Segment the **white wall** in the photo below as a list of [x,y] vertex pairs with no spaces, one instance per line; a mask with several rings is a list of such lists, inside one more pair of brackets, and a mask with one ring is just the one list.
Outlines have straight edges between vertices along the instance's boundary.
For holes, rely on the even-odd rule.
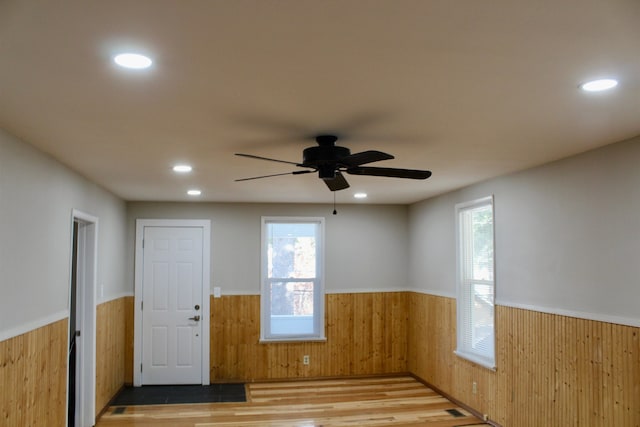
[[260,294],[260,238],[261,216],[325,216],[326,257],[325,262],[325,288],[328,293],[397,290],[405,290],[407,286],[408,256],[407,247],[407,206],[338,205],[338,215],[332,215],[333,206],[327,205],[191,203],[158,203],[137,202],[128,204],[128,242],[129,254],[128,276],[133,290],[133,255],[136,219],[210,219],[212,223],[212,286],[221,286],[223,294]]
[[40,326],[48,321],[64,317],[68,311],[72,230],[71,226],[72,210],[77,209],[99,218],[98,275],[98,301],[116,297],[130,290],[125,282],[126,222],[126,206],[123,201],[70,170],[42,152],[0,130],[0,339]]
[[374,291],[413,289],[438,295],[455,296],[454,204],[494,193],[496,222],[497,303],[640,326],[640,153],[640,137],[529,170],[492,180],[410,206],[338,205],[338,215],[333,217],[331,205],[295,205],[188,203],[126,203],[30,146],[0,130],[0,338],[49,318],[64,315],[68,307],[68,298],[72,208],[99,217],[98,302],[133,293],[134,226],[136,218],[192,218],[212,220],[212,286],[220,286],[225,294],[259,294],[260,216],[324,216],[326,220],[326,288],[328,292]]
[[493,194],[495,198],[496,270],[496,300],[498,304],[640,326],[640,191],[640,136],[636,138],[522,172],[498,178],[413,205],[409,208],[410,254],[409,280],[411,288],[438,295],[455,296],[455,251],[454,204]]

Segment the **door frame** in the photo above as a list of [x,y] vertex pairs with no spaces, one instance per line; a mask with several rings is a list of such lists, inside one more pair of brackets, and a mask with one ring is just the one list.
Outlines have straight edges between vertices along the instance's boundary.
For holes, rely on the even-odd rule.
[[[89,427],[95,425],[96,367],[96,293],[97,271],[98,235],[98,218],[73,208],[71,218],[71,245],[69,291],[69,310],[71,303],[71,269],[73,265],[73,255],[74,223],[78,222],[78,234],[76,292],[76,320],[80,334],[76,339],[76,426]],[[69,396],[68,386],[69,374],[69,360],[67,356],[67,409]],[[71,325],[69,321],[69,335],[71,331]]]
[[179,227],[202,228],[203,232],[202,289],[202,355],[201,359],[202,385],[210,385],[210,379],[210,275],[211,253],[210,245],[211,237],[211,220],[156,219],[136,219],[135,261],[134,330],[133,386],[138,387],[142,385],[142,372],[141,374],[143,340],[142,317],[143,275],[144,268],[143,247],[144,231],[145,227]]

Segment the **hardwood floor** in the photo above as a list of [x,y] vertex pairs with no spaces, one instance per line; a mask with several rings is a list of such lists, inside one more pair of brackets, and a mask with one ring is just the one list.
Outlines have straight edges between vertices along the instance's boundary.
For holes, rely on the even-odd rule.
[[[284,382],[254,383],[247,385],[247,402],[149,406],[109,407],[95,427],[125,426],[148,427],[154,426],[193,427],[338,427],[346,426],[405,427],[425,426],[430,427],[488,426],[476,417],[437,394],[413,378],[404,377],[394,377]],[[456,416],[446,411],[457,410]]]

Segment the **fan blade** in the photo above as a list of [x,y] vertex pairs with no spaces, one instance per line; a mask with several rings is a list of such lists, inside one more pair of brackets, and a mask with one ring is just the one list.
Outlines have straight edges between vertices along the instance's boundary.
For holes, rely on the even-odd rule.
[[349,168],[359,166],[365,164],[379,161],[386,160],[394,159],[394,156],[386,153],[374,150],[371,150],[353,154],[339,159],[339,162]]
[[340,172],[336,172],[334,178],[330,179],[323,179],[328,188],[332,191],[337,191],[345,189],[350,187],[350,186],[344,177]]
[[346,170],[347,173],[357,175],[364,175],[388,177],[418,179],[422,180],[428,178],[432,175],[431,171],[425,170],[404,169],[392,168],[364,167],[354,167]]
[[282,173],[266,175],[253,177],[238,179],[235,180],[236,182],[252,180],[266,178],[279,176],[290,175],[297,175],[311,173],[316,171],[314,170],[304,170],[300,171],[297,171]]
[[282,163],[291,164],[298,166],[300,166],[298,163],[282,160],[275,159],[264,157],[247,154],[237,153],[234,154],[238,156],[250,158],[254,159],[271,161],[276,162]]

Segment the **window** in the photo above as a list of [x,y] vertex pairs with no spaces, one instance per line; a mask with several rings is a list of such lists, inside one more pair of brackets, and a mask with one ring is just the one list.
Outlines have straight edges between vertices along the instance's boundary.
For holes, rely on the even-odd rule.
[[264,217],[262,221],[262,279],[261,302],[261,341],[271,341],[324,340],[323,244],[324,218],[282,218]]
[[462,204],[456,206],[458,250],[457,254],[457,347],[456,354],[491,369],[495,368],[494,292],[495,286],[494,231],[493,196]]

